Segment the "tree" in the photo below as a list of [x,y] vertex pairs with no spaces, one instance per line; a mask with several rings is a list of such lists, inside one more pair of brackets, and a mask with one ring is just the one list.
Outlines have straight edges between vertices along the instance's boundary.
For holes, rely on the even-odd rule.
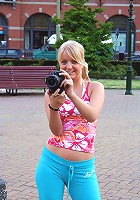
[[55,47],[58,48],[64,42],[68,40],[74,40],[80,43],[84,46],[85,50],[85,58],[87,62],[89,65],[89,69],[92,69],[94,65],[94,70],[101,66],[106,65],[107,65],[109,59],[112,58],[112,53],[110,49],[112,49],[113,44],[111,43],[103,44],[102,41],[108,40],[111,36],[111,28],[112,24],[110,22],[106,23],[103,23],[95,18],[97,15],[103,12],[103,9],[99,8],[93,9],[86,5],[87,0],[70,0],[66,3],[72,6],[71,8],[63,13],[62,12],[63,18],[61,19],[57,19],[56,17],[52,20],[57,24],[61,24],[61,32],[63,36],[63,40],[61,40],[61,39],[57,41]]

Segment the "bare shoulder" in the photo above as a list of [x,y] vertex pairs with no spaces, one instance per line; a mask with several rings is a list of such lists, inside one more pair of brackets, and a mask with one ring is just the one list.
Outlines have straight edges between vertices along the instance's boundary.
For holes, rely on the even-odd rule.
[[93,96],[97,95],[104,96],[104,85],[101,83],[97,81],[91,81],[89,85],[88,92],[88,93],[90,97]]
[[104,85],[101,83],[97,81],[93,81],[91,82],[90,83],[90,89],[91,91],[96,90],[104,90]]
[[101,83],[97,81],[92,81],[90,85],[89,83],[89,88],[88,92],[90,99],[91,103],[92,101],[98,103],[96,104],[100,105],[98,104],[103,105],[104,100],[105,96],[105,94],[104,85]]

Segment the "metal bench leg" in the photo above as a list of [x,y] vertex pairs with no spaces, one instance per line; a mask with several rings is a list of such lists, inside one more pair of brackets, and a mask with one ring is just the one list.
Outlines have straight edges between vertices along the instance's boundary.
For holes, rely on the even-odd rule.
[[44,93],[47,91],[45,87],[44,89]]
[[6,89],[6,93],[9,94],[11,93],[11,89]]
[[13,96],[17,95],[17,89],[12,89],[12,95],[15,95]]

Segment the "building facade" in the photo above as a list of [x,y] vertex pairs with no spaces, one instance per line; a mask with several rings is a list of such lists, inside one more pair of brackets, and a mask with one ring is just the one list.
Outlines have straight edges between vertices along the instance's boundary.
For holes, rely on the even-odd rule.
[[[46,40],[54,33],[56,33],[56,28],[55,24],[51,20],[54,15],[56,15],[57,5],[57,1],[55,0],[19,0],[0,0],[0,48],[30,49],[31,50],[36,49],[42,47]],[[99,7],[104,8],[104,12],[98,15],[97,18],[103,22],[111,21],[113,23],[112,32],[112,37],[114,45],[114,50],[117,52],[124,50],[126,53],[128,49],[127,40],[128,42],[128,22],[129,14],[128,10],[129,8],[130,0],[91,0],[86,4],[94,9]],[[133,3],[133,10],[134,8],[133,17],[133,23],[131,32],[132,34],[132,52],[137,55],[140,55],[140,25],[139,21],[140,17],[140,0],[131,0]],[[63,12],[70,8],[69,5],[67,5],[65,0],[60,0],[61,7],[61,11]]]

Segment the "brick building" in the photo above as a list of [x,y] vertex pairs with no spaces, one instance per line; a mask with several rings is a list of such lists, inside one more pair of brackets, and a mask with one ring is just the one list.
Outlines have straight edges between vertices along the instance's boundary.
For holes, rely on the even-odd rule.
[[[56,28],[54,23],[52,23],[51,19],[56,13],[56,0],[21,0],[0,0],[0,48],[32,49],[36,49],[41,47],[49,36],[56,32]],[[108,20],[113,22],[112,34],[112,38],[114,43],[114,49],[118,53],[121,45],[126,53],[128,48],[127,42],[128,38],[128,19],[129,15],[128,10],[130,1],[124,0],[91,0],[86,4],[94,8],[100,7],[105,8],[104,12],[98,15],[97,18],[104,22],[108,21]],[[132,53],[140,55],[140,25],[139,21],[140,17],[140,0],[130,0],[133,2],[133,6],[134,10],[133,15],[132,38]],[[63,12],[69,8],[65,0],[61,1],[61,8]],[[116,31],[119,33],[118,38],[116,38]]]

